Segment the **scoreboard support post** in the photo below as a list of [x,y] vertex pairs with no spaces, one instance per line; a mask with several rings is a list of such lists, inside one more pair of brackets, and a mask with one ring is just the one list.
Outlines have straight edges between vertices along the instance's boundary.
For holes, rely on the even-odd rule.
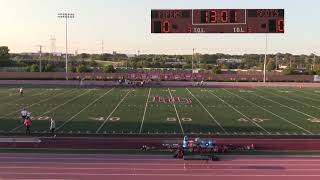
[[265,55],[264,60],[264,64],[263,68],[264,66],[263,73],[263,82],[266,83],[266,70],[267,56],[268,41],[268,36],[266,32],[265,37]]

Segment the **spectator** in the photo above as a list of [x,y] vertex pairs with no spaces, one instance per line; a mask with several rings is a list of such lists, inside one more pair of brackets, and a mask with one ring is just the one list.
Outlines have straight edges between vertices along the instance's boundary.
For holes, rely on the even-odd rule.
[[55,121],[51,116],[50,121],[50,129],[52,136],[52,137],[56,137],[55,130],[56,125]]

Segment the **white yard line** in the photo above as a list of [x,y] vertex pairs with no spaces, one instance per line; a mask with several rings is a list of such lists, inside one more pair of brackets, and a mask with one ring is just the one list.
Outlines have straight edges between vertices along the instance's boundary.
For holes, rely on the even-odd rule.
[[314,134],[310,131],[290,121],[285,118],[282,117],[268,110],[263,107],[256,104],[251,101],[248,100],[240,96],[229,91],[225,89],[222,90],[224,90],[228,92],[228,93],[238,97],[250,103],[251,104],[255,105],[255,106],[260,108],[261,109],[262,109],[267,112],[275,116],[288,123],[308,133],[312,135]]
[[[71,88],[71,90],[57,94],[58,95],[51,96],[43,100],[41,100],[37,102],[27,106],[24,108],[29,108],[40,103],[47,101],[53,98],[67,93],[73,90]],[[22,109],[17,109],[19,110],[16,110],[0,117],[0,119],[8,116],[15,113],[20,111]]]
[[58,130],[63,127],[65,126],[65,124],[69,123],[71,121],[82,112],[90,107],[95,103],[98,101],[114,89],[115,88],[113,88],[109,90],[99,97],[93,101],[81,110],[66,121],[64,123],[57,127],[57,131]]
[[248,117],[237,109],[231,105],[221,98],[219,97],[215,94],[211,92],[208,92],[211,94],[227,105],[235,111],[244,117],[252,123],[254,124],[268,134],[272,134],[271,133],[257,123],[253,121],[252,120],[252,119]]
[[[83,93],[65,102],[64,103],[57,106],[49,110],[38,116],[38,117],[41,116],[42,116],[57,109],[66,104],[84,95],[85,94],[86,94],[92,90],[88,90]],[[9,131],[11,132],[15,131],[23,126],[24,125],[21,125],[17,127]],[[60,94],[64,94],[66,93],[62,93]],[[51,98],[53,98],[52,96]]]
[[251,93],[256,96],[264,99],[277,104],[281,106],[285,107],[292,110],[304,115],[312,118],[317,119],[316,117],[305,113],[296,109],[292,108],[288,106],[273,100],[259,95],[255,93]]
[[320,94],[315,93],[301,90],[295,90],[306,94],[309,94],[315,96],[320,96]]
[[140,134],[141,134],[143,126],[144,120],[145,120],[145,116],[147,108],[150,95],[151,91],[151,88],[149,88],[149,90],[147,98],[145,105],[144,111],[142,119],[140,128],[139,133]]
[[[265,92],[268,93],[278,97],[289,100],[294,101],[298,103],[302,104],[306,106],[312,107],[316,109],[320,110],[320,108],[306,103],[302,102],[298,100],[287,97],[282,96],[278,94],[270,92],[271,91]],[[259,90],[262,92],[263,92],[265,91]]]
[[131,90],[127,92],[125,96],[123,97],[112,111],[108,116],[99,127],[96,131],[97,134],[104,126],[107,122],[108,120],[111,116],[116,110],[128,95],[132,90],[131,88]]
[[301,94],[293,94],[300,97],[306,99],[314,101],[320,102],[320,100],[309,97],[304,96]]
[[[184,130],[179,116],[177,109],[175,105],[175,103],[173,103],[173,105],[176,115],[178,119],[179,124],[182,132],[182,134],[184,134]],[[173,98],[172,94],[171,93],[170,88],[168,88],[168,92],[169,92],[171,98]]]
[[197,101],[208,114],[212,119],[212,121],[213,119],[215,123],[223,130],[225,134],[229,134],[228,133],[222,126],[213,116],[201,102],[188,88],[186,88],[187,90],[193,98],[195,98]]

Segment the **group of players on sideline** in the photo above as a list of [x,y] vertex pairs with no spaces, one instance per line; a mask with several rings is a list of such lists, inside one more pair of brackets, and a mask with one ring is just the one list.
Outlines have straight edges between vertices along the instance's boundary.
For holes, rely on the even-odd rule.
[[[23,108],[21,112],[21,119],[22,117],[23,124],[26,128],[26,135],[30,135],[31,133],[30,127],[32,123],[32,119],[31,114],[30,112],[25,109],[27,108]],[[54,119],[51,117],[49,117],[50,121],[50,126],[49,128],[53,137],[55,137],[56,136],[55,131],[56,124]]]

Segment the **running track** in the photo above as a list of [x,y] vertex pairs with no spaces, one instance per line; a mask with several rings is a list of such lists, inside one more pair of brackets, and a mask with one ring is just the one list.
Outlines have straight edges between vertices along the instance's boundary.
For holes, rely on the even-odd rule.
[[115,155],[72,155],[26,154],[0,154],[0,179],[86,179],[90,180],[94,179],[131,180],[157,180],[164,179],[166,180],[183,178],[185,180],[193,180],[197,179],[204,180],[214,179],[225,180],[252,180],[256,179],[263,180],[278,180],[282,179],[299,180],[316,180],[320,179],[320,157],[284,156],[223,156],[219,162],[207,161],[189,161],[177,160],[167,156],[161,156]]

